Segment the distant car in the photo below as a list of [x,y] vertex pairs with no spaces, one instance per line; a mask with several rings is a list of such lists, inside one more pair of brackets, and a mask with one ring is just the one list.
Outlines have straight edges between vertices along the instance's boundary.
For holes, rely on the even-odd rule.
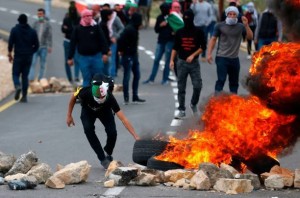
[[[115,4],[118,4],[122,6],[124,6],[126,2],[126,0],[75,0],[75,4],[78,11],[80,12],[84,9],[89,8],[93,5],[95,4],[102,5],[107,3],[111,5],[112,8]],[[132,2],[135,0],[131,0]]]

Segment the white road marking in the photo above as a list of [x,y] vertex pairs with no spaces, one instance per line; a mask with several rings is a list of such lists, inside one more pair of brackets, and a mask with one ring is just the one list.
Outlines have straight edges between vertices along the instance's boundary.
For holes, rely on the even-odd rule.
[[174,100],[177,101],[178,99],[178,95],[174,95]]
[[173,88],[173,92],[174,94],[178,94],[178,88]]
[[177,119],[173,119],[171,123],[171,126],[180,126],[182,122],[182,120]]
[[15,14],[20,14],[20,12],[16,10],[10,10],[10,13]]
[[5,11],[3,12],[8,11],[8,9],[3,7],[0,7],[0,11]]
[[171,86],[173,87],[177,87],[177,82],[171,82]]
[[178,108],[179,107],[179,103],[177,102],[175,102],[175,107]]
[[144,50],[146,49],[142,46],[138,46],[138,49],[140,50]]
[[148,55],[153,55],[153,52],[149,50],[147,50],[144,52]]

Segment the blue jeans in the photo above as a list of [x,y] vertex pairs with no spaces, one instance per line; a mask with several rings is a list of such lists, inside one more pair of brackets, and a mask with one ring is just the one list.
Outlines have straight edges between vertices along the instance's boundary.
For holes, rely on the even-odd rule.
[[184,60],[178,58],[177,65],[177,74],[178,74],[177,78],[178,82],[178,99],[179,105],[178,110],[186,110],[185,105],[186,85],[188,76],[189,74],[192,82],[193,90],[192,98],[190,103],[194,106],[196,106],[199,101],[201,91],[202,87],[202,82],[200,66],[198,59],[193,60],[191,63],[188,63]]
[[229,88],[230,92],[237,94],[238,91],[239,81],[240,63],[239,58],[230,58],[220,57],[216,57],[215,62],[216,60],[217,70],[217,74],[218,80],[216,81],[215,88],[215,92],[217,93],[223,91],[223,89],[228,73],[229,81]]
[[45,70],[46,64],[46,59],[48,51],[47,47],[40,47],[36,53],[35,52],[32,59],[32,63],[30,69],[29,75],[28,77],[30,81],[34,80],[35,78],[35,71],[37,60],[39,57],[40,59],[40,68],[39,72],[38,79],[39,80],[44,77]]
[[258,41],[258,50],[262,49],[260,48],[263,47],[264,45],[268,45],[277,40],[277,37],[272,37],[274,38],[259,38]]
[[17,89],[21,88],[20,76],[21,74],[22,84],[22,96],[25,97],[26,97],[28,88],[28,76],[30,68],[32,61],[32,55],[15,55],[14,58],[12,71],[12,75],[13,79],[14,87]]
[[86,87],[91,85],[92,76],[93,77],[96,73],[100,73],[103,74],[103,67],[102,54],[100,53],[96,53],[98,54],[88,56],[84,55],[82,55],[78,53],[78,63],[82,74],[83,80],[83,85],[81,86]]
[[154,81],[158,70],[160,61],[163,55],[164,53],[165,55],[165,65],[163,73],[163,77],[162,82],[166,82],[168,79],[169,74],[170,70],[169,68],[170,60],[172,49],[174,42],[173,42],[169,41],[171,42],[161,43],[157,43],[155,54],[155,57],[153,65],[151,74],[148,80],[149,81]]
[[117,77],[117,66],[116,59],[117,61],[116,57],[118,54],[117,49],[117,45],[116,43],[112,43],[110,47],[111,53],[110,66],[109,75],[112,77]]
[[48,19],[50,19],[51,15],[51,1],[53,0],[44,0],[44,2],[45,14]]
[[[84,132],[90,144],[90,145],[96,154],[99,160],[101,161],[105,159],[105,155],[104,150],[108,155],[112,155],[115,145],[117,137],[117,133],[115,121],[114,116],[111,110],[111,109],[104,110],[104,112],[99,113],[92,110],[85,106],[83,106],[81,112],[81,116],[80,116],[83,126]],[[100,120],[104,127],[107,135],[106,144],[102,150],[102,148],[101,144],[95,132],[95,122],[97,118]]]
[[[70,67],[67,62],[68,58],[68,56],[70,49],[70,41],[68,41],[64,40],[63,44],[64,48],[65,62],[65,69],[67,76],[68,79],[71,83],[74,80],[73,77],[71,69],[71,65]],[[77,59],[78,54],[77,49],[75,53],[73,60],[74,58],[74,66],[75,80],[79,79],[79,71],[80,71]]]
[[137,54],[135,55],[123,55],[122,58],[122,64],[124,68],[123,85],[123,92],[124,100],[128,100],[129,98],[129,86],[130,76],[131,70],[133,73],[132,92],[133,98],[133,99],[138,97],[138,87],[140,76],[140,67],[138,59],[138,55]]

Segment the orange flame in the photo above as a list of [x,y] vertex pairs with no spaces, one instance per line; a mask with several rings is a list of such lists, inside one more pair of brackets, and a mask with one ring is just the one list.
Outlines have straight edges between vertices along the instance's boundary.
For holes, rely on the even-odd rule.
[[188,168],[197,168],[200,163],[205,162],[211,162],[216,164],[225,163],[229,164],[234,156],[242,156],[245,160],[263,153],[271,156],[275,156],[288,146],[290,139],[285,137],[292,137],[291,125],[297,116],[289,115],[281,115],[269,109],[262,105],[258,98],[253,96],[243,97],[235,95],[222,95],[220,96],[211,98],[206,107],[202,119],[205,127],[203,131],[193,130],[189,131],[188,137],[181,140],[170,136],[170,142],[164,152],[155,158],[158,160],[174,162]]
[[250,69],[249,86],[251,93],[270,103],[270,106],[286,106],[285,108],[295,109],[295,107],[300,107],[300,101],[298,100],[300,97],[300,43],[283,43],[273,42],[271,45],[265,46],[258,52],[254,54],[252,61],[253,62]]

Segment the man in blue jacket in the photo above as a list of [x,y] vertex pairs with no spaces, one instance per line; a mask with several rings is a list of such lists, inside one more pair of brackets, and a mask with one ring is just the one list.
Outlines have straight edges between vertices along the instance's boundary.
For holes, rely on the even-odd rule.
[[[8,44],[8,54],[9,62],[12,63],[13,61],[13,73],[12,71],[14,85],[16,90],[15,96],[15,100],[19,100],[21,92],[21,86],[22,88],[22,97],[20,102],[27,102],[28,77],[29,72],[32,61],[33,54],[37,51],[39,47],[39,43],[36,31],[30,27],[27,23],[27,17],[25,14],[21,14],[18,18],[19,24],[13,27],[10,33]],[[14,51],[14,58],[12,54],[13,49]],[[22,79],[22,85],[20,79],[20,75]]]

